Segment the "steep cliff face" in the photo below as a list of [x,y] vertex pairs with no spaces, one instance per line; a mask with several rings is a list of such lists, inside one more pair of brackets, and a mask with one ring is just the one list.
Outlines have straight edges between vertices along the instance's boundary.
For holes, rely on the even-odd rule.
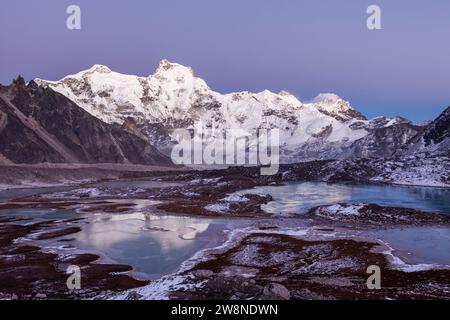
[[392,156],[395,152],[404,146],[413,138],[424,131],[425,127],[414,125],[408,120],[399,118],[399,119],[395,125],[377,127],[371,130],[367,136],[357,141],[352,145],[349,153],[352,158],[361,158],[376,157],[383,158]]
[[106,123],[93,116],[62,95],[49,88],[44,88],[31,81],[27,86],[22,78],[17,78],[10,87],[0,87],[0,153],[6,158],[15,163],[65,162],[70,163],[124,163],[154,165],[171,165],[170,159],[162,154],[145,140],[131,133]]
[[450,158],[450,107],[448,107],[433,121],[426,126],[423,131],[422,131],[415,136],[396,153],[399,155],[412,155],[422,153],[428,156],[445,155]]
[[65,159],[55,150],[51,147],[43,140],[31,129],[24,125],[20,119],[16,115],[4,101],[4,100],[0,98],[0,120],[3,124],[0,128],[0,151],[4,159],[8,159],[1,164],[8,164],[9,162],[24,163],[60,162],[65,162]]
[[432,144],[440,144],[447,140],[447,143],[450,138],[450,107],[443,111],[441,115],[434,121],[428,125],[423,135],[423,139],[426,147]]

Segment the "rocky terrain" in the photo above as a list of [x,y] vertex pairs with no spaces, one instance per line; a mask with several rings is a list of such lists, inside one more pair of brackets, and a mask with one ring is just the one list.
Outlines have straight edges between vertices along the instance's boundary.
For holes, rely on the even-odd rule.
[[[164,277],[158,281],[142,288],[126,292],[114,297],[121,299],[187,299],[280,300],[299,299],[303,300],[368,299],[450,299],[450,268],[432,269],[426,266],[412,266],[405,264],[396,264],[390,259],[389,250],[383,244],[355,238],[332,236],[335,232],[334,228],[296,229],[279,228],[274,226],[247,230],[238,230],[232,233],[227,243],[215,249],[207,250],[186,262],[178,273]],[[378,290],[370,290],[367,286],[367,268],[373,265],[379,266],[382,271],[382,287]]]
[[[214,91],[189,68],[163,60],[153,75],[142,77],[119,74],[100,64],[57,81],[34,80],[27,84],[20,77],[8,86],[0,86],[0,189],[23,187],[66,186],[62,188],[1,192],[0,209],[0,299],[90,298],[135,299],[450,299],[450,271],[447,265],[407,264],[397,257],[390,246],[372,235],[368,231],[410,228],[449,228],[449,215],[401,207],[383,206],[372,203],[337,203],[315,207],[300,217],[294,213],[280,217],[265,211],[263,206],[274,201],[272,194],[253,194],[248,190],[256,187],[280,186],[288,182],[311,181],[372,184],[379,183],[450,187],[450,107],[431,123],[417,125],[401,117],[367,119],[346,101],[333,94],[321,94],[310,102],[302,102],[287,92],[242,92],[223,94]],[[245,221],[247,227],[228,230],[222,245],[199,251],[181,265],[177,272],[149,282],[135,278],[133,266],[104,262],[100,254],[88,252],[73,253],[74,236],[93,222],[92,217],[122,221],[124,214],[147,221],[163,216],[234,221]],[[235,166],[219,169],[196,170],[174,165],[168,156],[175,142],[174,131],[179,127],[196,132],[208,130],[204,144],[211,144],[227,130],[279,129],[281,160],[278,173],[267,176],[261,175],[261,166]],[[83,291],[70,292],[65,285],[65,270],[69,264],[80,265],[83,271]],[[366,284],[367,268],[372,265],[380,266],[383,274],[382,290],[369,290]],[[138,230],[152,232],[173,232],[166,228],[149,225]],[[197,230],[183,222],[184,232],[194,234],[182,240],[194,240]],[[77,214],[76,218],[53,218],[52,212]],[[40,221],[30,214],[40,210],[50,217]],[[24,216],[15,216],[15,212],[25,212]]]
[[423,154],[412,155],[396,156],[388,158],[363,158],[351,160],[333,161],[328,163],[324,170],[325,174],[324,181],[347,181],[376,182],[396,184],[425,186],[438,187],[450,187],[450,157],[443,155]]
[[[277,94],[266,91],[259,93],[242,92],[222,95],[210,89],[202,79],[196,77],[192,69],[163,60],[153,75],[142,77],[119,74],[104,66],[96,65],[90,69],[54,82],[37,79],[26,85],[20,77],[9,87],[0,87],[0,164],[7,166],[19,163],[109,163],[171,166],[172,162],[166,155],[170,154],[175,142],[174,129],[181,128],[208,131],[204,144],[214,144],[217,137],[227,130],[280,129],[280,161],[290,167],[282,166],[283,179],[311,179],[325,181],[367,181],[444,187],[449,185],[450,178],[449,141],[449,109],[445,110],[438,118],[430,123],[414,125],[408,119],[379,117],[369,121],[346,101],[333,94],[321,94],[311,102],[302,102],[284,91]],[[295,172],[296,164],[308,162],[321,168],[310,177],[298,177]],[[315,162],[322,159],[329,162]]]
[[348,226],[349,224],[364,225],[374,225],[383,227],[395,225],[402,225],[410,227],[418,225],[420,226],[427,225],[443,226],[450,227],[450,216],[443,214],[429,213],[414,209],[394,207],[385,207],[374,204],[347,204],[343,203],[329,206],[323,206],[311,209],[309,213],[314,216],[340,222]]
[[44,163],[46,164],[30,165],[24,164],[20,165],[14,164],[4,165],[0,165],[0,190],[7,189],[41,187],[82,185],[95,182],[122,179],[131,179],[156,176],[172,171],[179,172],[183,172],[187,169],[176,167],[152,166],[141,165],[108,164],[56,164]]
[[[328,171],[329,160],[282,166],[280,174],[273,176],[260,176],[258,168],[235,167],[226,170],[204,171],[174,171],[145,173],[145,180],[157,183],[154,187],[130,186],[114,187],[87,185],[60,191],[23,196],[3,201],[0,205],[0,210],[38,209],[43,210],[71,210],[90,215],[113,215],[133,214],[150,205],[152,214],[191,215],[214,218],[252,218],[251,228],[230,230],[226,242],[218,247],[201,251],[184,263],[178,272],[150,282],[133,279],[127,272],[132,270],[131,266],[112,264],[97,264],[98,255],[62,253],[26,243],[25,239],[38,240],[59,239],[61,246],[71,246],[71,235],[76,234],[90,222],[85,219],[54,219],[44,222],[32,222],[22,218],[2,218],[0,235],[3,239],[0,255],[0,268],[5,278],[0,289],[0,296],[9,299],[69,298],[156,299],[407,299],[449,299],[450,273],[446,267],[400,264],[383,243],[354,236],[353,231],[381,227],[386,228],[420,226],[450,226],[449,216],[405,208],[385,207],[372,204],[338,204],[315,208],[303,217],[275,218],[262,210],[261,205],[273,200],[270,194],[263,196],[235,192],[256,186],[275,185],[294,180],[315,180]],[[75,293],[68,292],[64,285],[64,268],[71,263],[80,264],[87,276],[83,291]],[[383,273],[383,290],[368,290],[366,284],[368,265],[379,265]],[[295,228],[298,223],[307,226]],[[138,171],[135,178],[144,173]]]
[[[268,234],[255,232],[246,236],[234,248],[214,255],[212,259],[200,263],[190,270],[193,275],[204,279],[205,283],[200,289],[189,291],[180,290],[172,293],[176,298],[186,297],[228,299],[359,299],[446,298],[450,277],[450,270],[440,271],[421,271],[410,273],[394,270],[388,266],[387,259],[383,255],[371,252],[377,244],[345,239],[326,241],[312,241],[293,236],[275,232]],[[366,284],[367,276],[366,270],[369,265],[379,265],[383,270],[383,290],[369,291]]]
[[27,84],[20,77],[7,87],[0,87],[0,153],[4,163],[32,164],[48,162],[53,163],[110,163],[160,165],[169,166],[173,164],[170,159],[162,154],[145,140],[117,127],[103,122],[82,109],[64,96],[50,89],[38,86],[34,81]]
[[[80,231],[80,219],[61,221],[51,220],[53,221],[26,223],[28,218],[16,218],[0,217],[0,299],[10,299],[14,300],[21,299],[43,299],[92,298],[102,292],[122,290],[138,287],[148,284],[148,281],[139,281],[125,274],[133,268],[128,266],[111,264],[96,264],[100,257],[93,254],[70,254],[62,256],[34,245],[17,244],[16,239],[24,237],[36,237],[36,239],[50,239],[72,234]],[[67,276],[66,271],[69,265],[80,265],[83,275],[83,290],[70,291],[66,285]]]
[[426,126],[425,130],[422,133],[418,134],[405,145],[402,149],[397,152],[397,154],[408,154],[410,155],[419,153],[432,154],[439,154],[449,156],[450,154],[450,107],[449,107],[443,111],[439,117]]

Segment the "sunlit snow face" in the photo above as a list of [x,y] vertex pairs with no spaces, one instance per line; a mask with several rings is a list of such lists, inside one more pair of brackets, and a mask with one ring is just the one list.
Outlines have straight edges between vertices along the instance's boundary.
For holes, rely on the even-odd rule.
[[[178,142],[176,130],[207,130],[207,141],[203,140],[205,148],[217,150],[223,142],[221,136],[228,132],[264,130],[270,131],[278,130],[279,144],[270,143],[270,147],[274,146],[279,149],[266,153],[278,157],[264,162],[258,154],[256,161],[250,156],[246,156],[246,162],[233,161],[223,160],[223,165],[271,164],[295,162],[316,159],[347,159],[359,152],[366,157],[382,154],[387,154],[397,147],[395,141],[399,140],[395,126],[403,122],[407,125],[403,128],[404,140],[409,140],[418,130],[408,130],[408,121],[403,119],[380,117],[369,120],[351,106],[349,102],[332,93],[322,93],[309,102],[302,102],[293,95],[285,91],[274,93],[267,90],[256,93],[246,91],[222,94],[209,88],[206,82],[196,76],[191,68],[164,60],[159,64],[154,73],[147,77],[142,77],[117,73],[104,66],[96,65],[89,69],[56,81],[36,80],[41,85],[47,85],[68,97],[88,112],[106,122],[122,125],[131,118],[135,121],[137,129],[154,145],[163,153],[169,156],[173,154],[174,144]],[[375,129],[392,127],[389,138],[372,144],[379,147],[360,148],[353,145],[363,138],[381,140],[373,134]],[[209,156],[206,161],[202,151],[201,163],[190,153],[192,160],[179,162],[173,159],[176,163],[200,165],[211,165]],[[266,174],[275,174],[278,170],[274,165]],[[248,149],[261,144],[248,142]],[[216,161],[215,157],[212,163],[220,166],[222,161]]]

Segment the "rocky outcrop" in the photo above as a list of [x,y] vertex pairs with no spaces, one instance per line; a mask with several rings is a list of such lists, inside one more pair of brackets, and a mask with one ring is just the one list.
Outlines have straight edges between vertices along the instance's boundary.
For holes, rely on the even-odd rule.
[[[390,251],[379,242],[349,238],[338,238],[333,236],[334,229],[323,229],[314,236],[317,231],[308,231],[306,235],[304,229],[296,230],[275,227],[269,231],[261,229],[242,233],[235,233],[227,245],[211,250],[195,262],[193,267],[177,274],[178,283],[170,288],[169,297],[173,299],[262,300],[311,300],[362,299],[366,300],[407,299],[448,299],[448,281],[450,274],[449,268],[421,269],[424,265],[394,264],[390,262]],[[382,271],[382,287],[377,290],[367,290],[368,266],[379,266]],[[145,296],[151,294],[153,290],[144,287],[140,292]],[[197,278],[196,273],[200,270],[209,276]],[[167,282],[173,283],[172,279],[168,277]]]
[[406,145],[411,139],[424,131],[425,127],[415,125],[405,119],[403,119],[392,125],[372,128],[368,135],[352,144],[350,154],[352,158],[359,158],[376,157],[380,158],[392,156],[398,149]]
[[348,224],[352,223],[364,225],[378,225],[386,227],[399,226],[399,225],[414,226],[435,225],[450,226],[450,216],[443,214],[427,212],[409,208],[393,207],[386,207],[375,204],[357,204],[339,203],[341,204],[327,205],[311,209],[309,213],[318,217],[342,223]]
[[436,119],[426,126],[424,130],[411,139],[398,153],[401,155],[410,155],[418,153],[427,153],[433,155],[443,155],[450,156],[450,107],[449,107],[441,113]]
[[423,138],[426,146],[433,144],[440,144],[446,140],[450,139],[450,107],[448,107],[439,117],[428,126],[423,135]]

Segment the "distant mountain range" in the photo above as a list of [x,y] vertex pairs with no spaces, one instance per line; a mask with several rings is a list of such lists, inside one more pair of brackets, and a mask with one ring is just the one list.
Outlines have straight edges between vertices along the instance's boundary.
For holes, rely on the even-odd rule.
[[78,163],[120,163],[172,165],[169,155],[174,142],[172,131],[177,128],[200,129],[209,129],[220,135],[225,129],[241,129],[245,130],[278,128],[281,132],[280,141],[281,160],[285,163],[323,159],[336,159],[350,163],[357,159],[396,159],[408,157],[420,153],[427,158],[435,156],[449,157],[450,141],[450,110],[446,110],[435,121],[417,125],[406,119],[381,117],[369,120],[346,101],[334,94],[321,94],[309,102],[302,102],[287,92],[273,93],[267,90],[259,93],[243,92],[221,94],[210,89],[203,80],[195,76],[192,69],[163,59],[152,76],[142,77],[117,73],[102,65],[95,65],[90,69],[66,77],[58,81],[35,80],[26,85],[21,77],[8,86],[0,86],[0,162],[27,163],[53,162]]
[[366,180],[399,184],[450,187],[450,136],[449,132],[450,124],[450,106],[437,119],[428,124],[425,128],[397,150],[391,156],[381,157],[361,158],[357,159],[336,161],[331,164],[332,168],[329,168],[331,173],[331,179],[342,180],[348,179],[366,181]]
[[117,73],[102,65],[94,65],[91,69],[67,76],[59,81],[35,80],[39,85],[50,88],[66,96],[91,114],[108,123],[113,124],[133,123],[134,133],[139,132],[143,135],[163,153],[169,154],[171,149],[171,131],[177,128],[208,128],[220,135],[225,129],[241,129],[248,130],[277,128],[281,130],[281,149],[283,162],[292,162],[319,159],[343,159],[378,156],[389,156],[415,136],[423,131],[425,127],[415,125],[406,119],[381,117],[369,120],[346,101],[334,94],[321,94],[309,102],[302,102],[288,92],[273,93],[267,90],[259,93],[241,92],[222,94],[211,90],[204,80],[196,77],[192,68],[162,60],[154,73],[147,77],[142,77]]

